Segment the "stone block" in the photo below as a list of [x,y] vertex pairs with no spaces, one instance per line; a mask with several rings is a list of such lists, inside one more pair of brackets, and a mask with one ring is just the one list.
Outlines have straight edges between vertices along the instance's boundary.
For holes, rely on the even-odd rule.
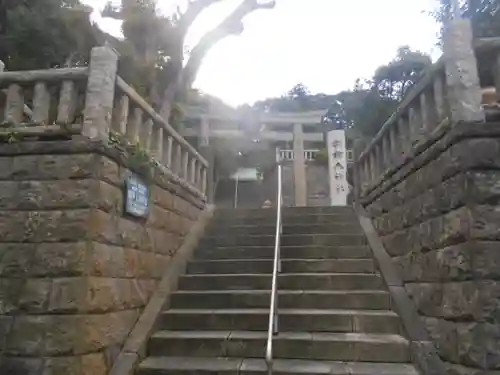
[[87,279],[84,277],[71,277],[69,278],[59,278],[54,280],[53,283],[48,307],[50,312],[55,313],[74,313],[86,310],[87,306],[85,304],[85,296],[87,285]]
[[499,322],[500,316],[500,307],[499,303],[500,293],[500,283],[493,281],[461,281],[463,282],[435,283],[412,283],[406,284],[406,289],[408,293],[412,298],[417,308],[423,315],[431,317],[438,317],[447,319],[464,321],[468,320],[479,321]]
[[45,355],[52,356],[60,356],[78,354],[91,352],[90,345],[83,329],[85,320],[87,316],[81,315],[52,315],[44,317],[46,319],[45,326],[45,342],[44,349]]
[[153,252],[168,255],[173,255],[180,245],[180,241],[178,236],[174,234],[159,230],[151,228],[147,228],[148,235],[151,240],[153,244]]
[[132,308],[139,307],[144,305],[144,301],[138,290],[132,286],[136,280],[132,279],[100,278],[96,278],[92,277],[87,280],[86,292],[84,305],[88,312],[104,312],[122,310],[126,308]]
[[122,344],[132,329],[140,314],[140,310],[125,310],[125,311],[103,314],[89,315],[85,317],[80,335],[84,337],[84,343],[79,349],[83,352],[95,352],[114,344]]
[[18,302],[20,293],[23,286],[24,281],[21,279],[10,279],[0,278],[0,314],[11,314],[15,313],[18,309]]
[[470,230],[471,234],[471,238],[485,240],[493,240],[495,241],[500,240],[500,207],[496,206],[484,205],[482,206],[474,206],[471,210],[471,226]]
[[48,311],[49,298],[52,286],[52,279],[28,279],[25,284],[21,291],[19,302],[19,307],[23,312],[32,313],[42,313]]
[[[16,198],[17,200],[18,194],[19,182],[15,181],[0,181],[0,209],[2,210],[17,209],[17,203]],[[5,158],[0,158],[0,161],[4,159]],[[2,166],[1,161],[0,163],[0,167]]]
[[42,356],[45,352],[44,343],[45,335],[48,329],[47,325],[51,317],[47,316],[28,316],[17,316],[14,322],[7,340],[6,349],[6,353],[18,356]]
[[100,210],[93,210],[89,222],[89,230],[88,235],[91,240],[98,242],[114,245],[138,249],[145,251],[152,251],[152,245],[147,233],[146,229],[140,222],[130,219],[112,215]]
[[124,190],[116,186],[103,181],[98,181],[97,196],[96,200],[97,200],[96,206],[100,209],[108,213],[115,215],[122,216],[124,209]]
[[0,277],[22,277],[30,273],[32,269],[35,252],[35,244],[7,243],[0,243]]
[[409,283],[404,286],[408,294],[412,299],[415,306],[420,313],[429,317],[441,317],[442,315],[441,307],[443,298],[440,284],[426,283]]
[[126,171],[125,167],[120,167],[116,162],[108,157],[102,155],[97,157],[96,164],[98,171],[98,175],[101,180],[116,186],[121,186],[123,183],[123,175]]
[[457,340],[460,363],[467,366],[485,369],[500,369],[500,325],[485,323],[459,323],[457,327],[458,340]]
[[54,180],[81,179],[90,178],[96,176],[96,155],[90,154],[56,155],[24,155],[16,156],[13,161],[8,178],[14,180],[20,181],[27,180]]
[[148,220],[148,225],[153,228],[167,231],[167,232],[172,230],[171,225],[171,221],[173,214],[169,211],[164,209],[158,205],[154,204],[151,208],[150,216]]
[[410,347],[411,359],[414,364],[416,364],[422,374],[429,375],[444,375],[446,370],[446,369],[441,359],[438,354],[435,346],[432,342],[426,341],[415,341],[410,343]]
[[43,276],[58,277],[79,276],[85,274],[85,267],[87,247],[86,242],[75,242],[71,243],[46,243],[36,244],[35,254],[30,273],[32,276],[45,277]]
[[459,363],[459,354],[458,345],[459,337],[456,323],[446,321],[446,320],[435,318],[423,318],[425,324],[430,336],[436,347],[441,358],[450,362]]
[[136,277],[137,275],[136,268],[134,267],[135,263],[127,264],[127,260],[128,254],[135,254],[138,250],[124,248],[119,246],[114,246],[96,242],[92,242],[89,246],[88,263],[88,274],[92,276],[109,277]]
[[0,360],[0,374],[17,375],[39,375],[43,365],[43,358],[15,357],[3,356]]
[[46,358],[41,375],[82,375],[83,373],[82,365],[81,361],[81,357],[75,356],[71,357],[58,357]]
[[171,210],[173,209],[173,205],[174,195],[169,191],[158,186],[152,186],[151,190],[151,194],[152,200],[155,204],[165,209],[166,210]]
[[407,282],[436,282],[442,280],[446,281],[459,280],[464,280],[471,277],[474,273],[474,268],[473,260],[474,252],[481,247],[470,242],[450,246],[443,249],[434,250],[424,253],[409,254],[405,256],[392,258],[399,270],[402,279]]
[[89,210],[82,209],[80,210],[58,211],[4,211],[0,212],[0,238],[6,242],[62,242],[77,241],[85,238],[87,234],[87,221],[89,217]]
[[89,208],[94,204],[95,196],[94,197],[96,182],[95,180],[86,179],[86,180],[37,181],[22,181],[18,182],[18,193],[11,203],[11,209],[28,210],[59,209],[70,209]]
[[14,321],[14,317],[12,316],[8,316],[0,315],[0,352],[1,352],[5,349],[7,337],[10,331]]

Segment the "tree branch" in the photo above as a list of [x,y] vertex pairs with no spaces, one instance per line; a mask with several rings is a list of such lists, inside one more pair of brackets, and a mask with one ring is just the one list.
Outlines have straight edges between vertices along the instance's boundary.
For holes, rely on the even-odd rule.
[[[198,71],[204,58],[210,49],[220,41],[230,35],[240,35],[243,31],[243,25],[242,20],[249,14],[260,9],[272,9],[276,5],[275,1],[244,0],[234,11],[215,28],[204,35],[196,46],[192,50],[186,66],[181,70],[176,78],[168,86],[164,94],[162,108],[160,114],[165,118],[169,117],[171,106],[177,92],[181,89],[192,86]],[[207,4],[214,3],[221,0],[208,0],[204,1],[197,1],[190,4],[203,3]],[[205,8],[203,7],[196,16]]]

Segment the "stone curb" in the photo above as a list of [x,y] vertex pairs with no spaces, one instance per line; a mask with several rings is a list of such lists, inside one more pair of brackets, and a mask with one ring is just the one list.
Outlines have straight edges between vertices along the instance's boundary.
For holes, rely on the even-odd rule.
[[204,234],[205,229],[212,217],[214,212],[214,206],[209,205],[201,214],[197,222],[195,223],[186,236],[183,243],[174,255],[165,272],[154,294],[144,309],[142,313],[124,344],[122,349],[108,375],[133,375],[134,371],[140,360],[144,358],[146,354],[146,345],[148,340],[155,328],[157,319],[164,308],[168,307],[171,295],[177,288],[178,278],[185,272],[187,264],[200,240]]
[[374,259],[380,271],[382,277],[388,288],[395,311],[401,319],[403,327],[410,342],[410,346],[411,360],[423,375],[442,375],[446,374],[446,368],[437,351],[426,330],[411,299],[408,295],[405,289],[404,284],[383,244],[376,231],[366,210],[359,204],[355,204],[354,208],[359,220],[361,226],[365,234]]

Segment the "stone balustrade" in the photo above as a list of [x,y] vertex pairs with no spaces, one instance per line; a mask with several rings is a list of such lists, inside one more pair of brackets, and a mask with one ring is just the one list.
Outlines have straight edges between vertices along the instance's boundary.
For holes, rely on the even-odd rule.
[[[448,35],[448,42],[444,47],[443,56],[429,68],[415,86],[411,88],[402,102],[394,113],[383,125],[381,129],[364,151],[358,157],[354,172],[359,180],[359,195],[366,195],[387,178],[393,171],[413,158],[416,149],[439,133],[462,121],[482,122],[487,117],[498,117],[498,105],[494,103],[485,104],[483,100],[484,92],[491,89],[495,97],[500,98],[500,81],[498,72],[500,68],[498,57],[500,50],[500,38],[490,38],[473,41],[469,33],[458,47],[453,45],[453,35]],[[468,54],[462,50],[468,46],[472,53]],[[464,36],[463,32],[459,36]]]
[[172,174],[181,180],[202,196],[206,196],[208,162],[151,107],[136,91],[117,75],[118,56],[115,51],[107,47],[97,47],[92,50],[89,67],[69,68],[29,71],[0,72],[0,88],[4,95],[0,99],[0,137],[4,138],[35,136],[41,137],[80,134],[92,139],[97,139],[107,142],[116,135],[128,145],[136,145]]

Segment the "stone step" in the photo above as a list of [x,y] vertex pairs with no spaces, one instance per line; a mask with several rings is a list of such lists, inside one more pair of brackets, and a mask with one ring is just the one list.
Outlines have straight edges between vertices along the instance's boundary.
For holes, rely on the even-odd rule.
[[[348,291],[343,290],[335,291],[298,290],[294,291],[290,290],[280,290],[278,296],[278,302],[279,308],[318,309],[358,309],[387,310],[391,308],[390,296],[388,292],[380,290],[372,290],[360,291],[356,290]],[[226,291],[222,290],[220,291],[178,291],[173,293],[171,299],[171,306],[176,308],[193,309],[197,308],[212,309],[216,309],[227,308],[232,309],[243,308],[269,308],[270,298],[270,290],[254,291]]]
[[[281,246],[288,246],[357,246],[366,244],[366,237],[362,234],[302,234],[290,235],[281,235]],[[245,235],[247,236],[234,235],[229,232],[224,235],[212,236],[213,237],[205,236],[200,242],[200,248],[215,247],[240,246],[273,246],[275,243],[275,235]]]
[[[267,374],[268,370],[265,361],[261,359],[225,358],[203,358],[181,357],[149,357],[140,364],[138,370],[138,375],[188,375],[197,374],[201,375],[216,374],[233,375],[244,374],[248,375],[259,374]],[[294,360],[289,359],[278,359],[273,362],[273,374],[282,375],[302,374],[341,375],[420,375],[413,365],[401,363],[373,363],[351,362],[319,361]]]
[[[359,223],[342,223],[312,224],[297,224],[283,225],[283,234],[337,234],[361,234],[362,232]],[[271,224],[257,225],[242,225],[220,224],[213,224],[208,227],[206,231],[207,235],[215,235],[221,233],[230,233],[233,235],[274,235],[276,232],[276,223]]]
[[[281,261],[281,273],[288,273],[371,273],[375,272],[375,267],[373,259],[285,259]],[[214,260],[193,261],[188,264],[187,273],[190,274],[254,274],[271,274],[273,270],[273,259],[256,259],[252,260],[230,259]]]
[[[296,359],[319,360],[404,363],[409,360],[409,348],[408,341],[399,335],[385,334],[335,333],[282,332],[275,336],[273,342],[273,350],[274,358],[281,359],[292,358]],[[267,331],[260,332],[240,331],[159,331],[150,338],[148,349],[148,353],[153,356],[161,356],[165,355],[174,356],[213,357],[248,358],[264,358],[267,339]]]
[[[399,318],[395,313],[390,311],[352,310],[299,309],[279,309],[279,326],[281,331],[290,332],[297,330],[311,332],[347,332],[401,334]],[[237,331],[266,331],[269,323],[269,309],[219,309],[215,310],[205,309],[172,309],[162,313],[159,324],[159,329],[166,330],[205,330],[214,331],[218,330]]]
[[[294,215],[286,214],[282,215],[282,221],[283,225],[306,224],[329,224],[333,223],[359,225],[358,218],[353,214],[342,215],[340,214],[309,214],[295,214]],[[273,209],[272,213],[262,216],[232,216],[228,215],[224,216],[215,216],[212,223],[216,225],[276,225],[276,213]]]
[[[366,246],[281,246],[281,259],[348,259],[371,258],[372,256],[370,249]],[[244,247],[216,247],[198,248],[193,256],[196,259],[273,259],[274,255],[274,246],[257,246],[251,247],[246,246]]]
[[[355,216],[355,212],[351,206],[340,207],[336,206],[326,206],[322,207],[282,207],[282,215],[285,216],[312,215],[328,215],[351,216]],[[276,216],[276,207],[262,209],[264,208],[244,208],[240,209],[226,208],[217,209],[214,215],[216,218],[223,217],[231,218],[240,217],[260,217]]]
[[[278,281],[278,288],[281,290],[379,290],[385,288],[381,277],[377,274],[342,274],[338,273],[324,274],[280,274]],[[208,275],[184,275],[179,278],[179,290],[269,290],[271,287],[271,275],[253,274],[215,274]]]

